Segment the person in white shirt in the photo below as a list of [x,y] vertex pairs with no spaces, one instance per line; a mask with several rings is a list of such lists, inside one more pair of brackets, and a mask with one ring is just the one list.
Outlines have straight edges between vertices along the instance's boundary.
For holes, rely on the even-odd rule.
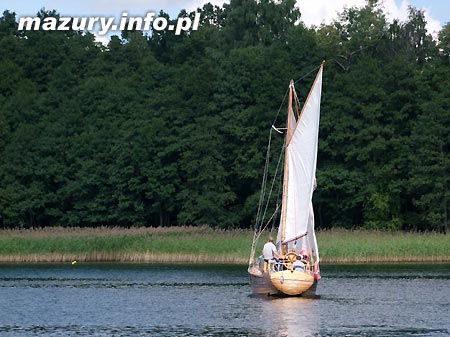
[[270,236],[268,241],[264,246],[262,252],[263,257],[264,261],[264,272],[268,271],[267,270],[267,266],[269,261],[279,257],[276,246],[274,245],[272,236]]

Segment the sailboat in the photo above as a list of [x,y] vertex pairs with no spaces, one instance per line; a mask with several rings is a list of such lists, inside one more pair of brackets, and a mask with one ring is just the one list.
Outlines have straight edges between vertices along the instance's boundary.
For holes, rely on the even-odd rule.
[[[312,198],[316,185],[315,173],[316,173],[322,80],[324,61],[318,68],[318,70],[306,100],[301,109],[295,88],[294,81],[290,82],[288,92],[287,125],[283,130],[272,125],[271,131],[283,132],[284,136],[283,152],[284,156],[284,167],[281,204],[281,214],[276,243],[278,258],[271,259],[266,261],[261,256],[255,258],[258,241],[270,221],[277,214],[278,206],[267,224],[257,222],[250,255],[248,271],[253,293],[261,295],[304,296],[314,296],[320,276],[319,263],[319,252],[314,227],[314,214],[312,202]],[[267,181],[267,171],[269,152],[268,147],[260,206],[264,204],[263,198],[264,185]]]

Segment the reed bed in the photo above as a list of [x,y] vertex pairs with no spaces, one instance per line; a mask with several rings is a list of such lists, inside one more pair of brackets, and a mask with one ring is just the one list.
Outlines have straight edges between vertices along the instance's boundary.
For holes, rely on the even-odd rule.
[[223,263],[244,263],[248,261],[252,232],[239,230],[228,230],[212,229],[205,226],[203,227],[129,228],[67,228],[57,227],[52,230],[51,228],[26,230],[0,230],[0,262],[50,262],[89,261],[104,262],[108,261],[127,262],[160,262]]
[[329,262],[359,262],[363,263],[368,262],[450,262],[450,236],[432,232],[421,233],[415,232],[354,230],[354,231],[335,229],[336,230],[324,231],[319,232],[318,239],[320,247],[320,251],[324,261]]
[[[111,228],[104,227],[96,228],[68,228],[58,227],[35,229],[0,230],[0,262],[13,263],[30,262],[70,262],[75,260],[79,262],[122,262],[145,263],[221,263],[244,264],[248,261],[253,232],[248,230],[227,230],[213,229],[205,227]],[[450,262],[450,236],[434,233],[413,233],[333,229],[329,231],[318,231],[317,236],[322,262],[335,263],[416,262],[420,261],[431,262]],[[261,250],[265,235],[257,247],[257,253]]]

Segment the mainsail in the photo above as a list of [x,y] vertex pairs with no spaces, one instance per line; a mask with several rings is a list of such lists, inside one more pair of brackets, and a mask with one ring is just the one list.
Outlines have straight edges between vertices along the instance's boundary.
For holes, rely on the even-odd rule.
[[315,178],[317,158],[319,123],[323,64],[318,72],[307,99],[300,114],[296,117],[292,108],[292,100],[296,100],[294,86],[291,82],[290,108],[286,139],[286,157],[284,187],[284,194],[281,221],[278,236],[278,242],[289,243],[289,248],[298,240],[301,244],[296,246],[296,250],[305,249],[311,251],[318,262],[318,252],[314,229],[314,217],[312,203],[312,197],[315,186]]

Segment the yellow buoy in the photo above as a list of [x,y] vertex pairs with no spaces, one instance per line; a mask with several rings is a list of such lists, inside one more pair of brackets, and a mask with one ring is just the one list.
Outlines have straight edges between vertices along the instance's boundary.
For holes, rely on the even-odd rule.
[[74,265],[78,262],[75,260],[70,263],[73,265]]

